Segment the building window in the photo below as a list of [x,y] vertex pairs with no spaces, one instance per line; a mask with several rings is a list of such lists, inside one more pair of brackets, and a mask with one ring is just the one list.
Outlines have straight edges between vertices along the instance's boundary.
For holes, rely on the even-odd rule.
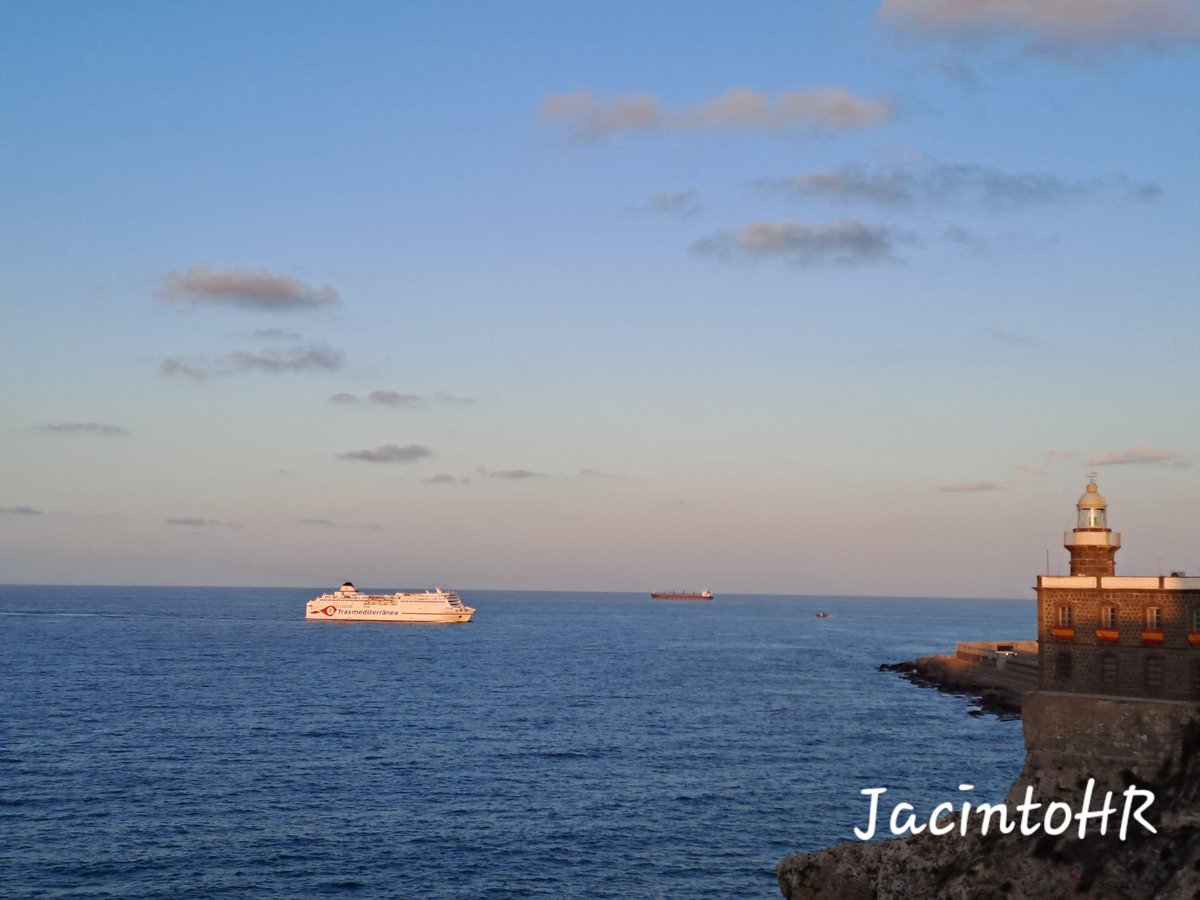
[[1073,627],[1074,623],[1073,607],[1067,606],[1060,606],[1058,609],[1058,625],[1061,627]]
[[1146,685],[1148,689],[1157,690],[1162,688],[1164,681],[1164,661],[1162,657],[1151,657],[1146,660]]
[[1112,653],[1106,653],[1101,656],[1100,678],[1103,684],[1111,686],[1116,684],[1118,667],[1116,655]]
[[1113,606],[1106,606],[1101,609],[1101,627],[1110,629],[1117,628],[1118,617],[1117,616],[1117,608]]
[[1070,680],[1072,673],[1072,657],[1070,651],[1061,651],[1057,654],[1056,665],[1056,670],[1057,676],[1060,681],[1066,681]]
[[1161,608],[1155,607],[1148,607],[1146,610],[1146,630],[1162,630],[1162,619]]
[[1191,625],[1191,631],[1196,632],[1200,632],[1200,607],[1197,607],[1192,610]]
[[1192,691],[1196,694],[1200,694],[1200,661],[1194,661],[1192,664]]

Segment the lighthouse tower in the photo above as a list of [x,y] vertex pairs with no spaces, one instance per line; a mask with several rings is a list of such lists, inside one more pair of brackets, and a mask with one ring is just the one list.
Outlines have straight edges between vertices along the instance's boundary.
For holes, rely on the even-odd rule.
[[1107,525],[1107,501],[1098,491],[1093,474],[1085,491],[1076,504],[1078,515],[1076,527],[1064,535],[1064,545],[1070,555],[1070,575],[1075,576],[1111,576],[1115,574],[1115,554],[1121,544],[1120,534],[1112,531]]

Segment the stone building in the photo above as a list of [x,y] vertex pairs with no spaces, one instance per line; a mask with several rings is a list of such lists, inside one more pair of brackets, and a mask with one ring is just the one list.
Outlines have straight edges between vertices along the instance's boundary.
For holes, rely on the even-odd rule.
[[1181,571],[1167,576],[1116,576],[1115,556],[1121,545],[1120,535],[1107,526],[1107,503],[1092,479],[1077,504],[1078,525],[1063,538],[1070,555],[1070,576],[1037,576],[1040,689],[1046,691],[1185,701],[1200,700],[1200,577],[1185,577]]

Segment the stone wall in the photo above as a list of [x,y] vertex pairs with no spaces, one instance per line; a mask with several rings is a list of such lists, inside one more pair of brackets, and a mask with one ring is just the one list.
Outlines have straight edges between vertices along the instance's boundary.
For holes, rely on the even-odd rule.
[[1123,790],[1126,782],[1153,783],[1163,779],[1163,773],[1182,766],[1188,729],[1200,725],[1197,704],[1184,702],[1152,701],[1120,697],[1037,691],[1026,694],[1023,704],[1023,729],[1027,755],[1023,771],[1009,795],[1031,783],[1039,793],[1074,793],[1080,780],[1095,777],[1099,786],[1109,779],[1106,789],[1118,786]]
[[[1046,690],[1186,701],[1200,700],[1200,645],[1196,638],[1196,610],[1200,608],[1200,590],[1122,590],[1118,589],[1038,587],[1041,688]],[[1151,607],[1161,610],[1160,628],[1151,628],[1146,612]],[[1104,609],[1115,610],[1115,623],[1105,622]],[[1070,609],[1070,625],[1060,620],[1060,609]]]

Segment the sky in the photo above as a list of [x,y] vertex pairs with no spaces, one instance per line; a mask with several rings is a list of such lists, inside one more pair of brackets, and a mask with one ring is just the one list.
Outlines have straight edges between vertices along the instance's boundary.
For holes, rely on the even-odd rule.
[[13,583],[416,587],[631,591],[684,587],[734,593],[1029,597],[1037,573],[1066,574],[1062,537],[1092,471],[1123,539],[1118,575],[1200,570],[1200,4],[1183,0],[904,0],[787,3],[317,2],[92,3],[0,2],[0,582]]

